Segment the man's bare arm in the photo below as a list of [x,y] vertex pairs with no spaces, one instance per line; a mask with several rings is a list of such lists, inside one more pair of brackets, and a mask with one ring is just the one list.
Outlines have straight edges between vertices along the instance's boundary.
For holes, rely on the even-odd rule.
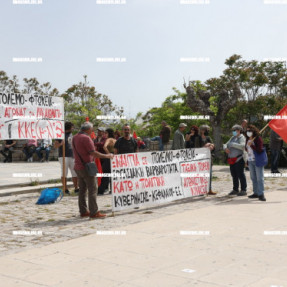
[[60,148],[58,147],[63,146],[64,141],[63,140],[60,142],[56,140],[55,140],[54,144],[54,148]]
[[106,158],[111,159],[113,158],[113,154],[103,154],[97,151],[91,151],[90,154],[94,156],[96,158]]

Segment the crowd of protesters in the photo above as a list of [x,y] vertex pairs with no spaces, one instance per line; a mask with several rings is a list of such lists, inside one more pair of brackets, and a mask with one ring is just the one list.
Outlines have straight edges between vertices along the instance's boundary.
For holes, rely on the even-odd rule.
[[[121,133],[110,128],[97,127],[95,132],[92,124],[86,119],[79,132],[73,136],[74,125],[70,122],[65,122],[65,140],[55,140],[53,145],[58,151],[58,159],[60,163],[63,186],[66,180],[69,169],[71,174],[75,193],[79,194],[79,208],[81,216],[88,216],[92,218],[105,218],[103,214],[99,213],[95,196],[111,193],[109,189],[111,177],[92,177],[87,174],[84,163],[94,161],[100,173],[111,173],[111,159],[117,154],[134,153],[147,148],[148,143],[137,136],[132,136],[130,126],[125,124]],[[264,194],[264,166],[256,166],[255,153],[263,153],[263,142],[258,129],[253,125],[248,125],[247,120],[243,120],[241,125],[234,125],[231,130],[232,135],[228,142],[222,146],[227,156],[234,187],[228,195],[247,196],[247,184],[244,170],[249,170],[253,186],[253,194],[248,198],[257,198],[262,201],[266,201]],[[212,156],[216,148],[210,135],[210,127],[206,125],[197,126],[193,125],[185,132],[187,127],[186,123],[180,123],[174,134],[171,149],[175,150],[189,148],[209,148]],[[48,162],[53,140],[27,140],[22,149],[27,162],[33,162],[33,153],[36,153],[40,162]],[[278,163],[283,141],[273,130],[270,136],[271,162],[271,173],[278,173]],[[160,134],[149,140],[159,142],[159,150],[163,151],[168,149],[172,131],[167,122],[162,121]],[[12,162],[12,153],[17,141],[13,140],[6,140],[0,153],[4,156],[4,162]],[[210,177],[208,195],[217,195],[212,190],[212,161],[211,159]],[[65,158],[65,176],[63,176],[63,158]],[[85,198],[88,190],[88,207]],[[63,157],[63,147],[65,143],[65,157]],[[70,195],[70,191],[66,188],[65,193]]]

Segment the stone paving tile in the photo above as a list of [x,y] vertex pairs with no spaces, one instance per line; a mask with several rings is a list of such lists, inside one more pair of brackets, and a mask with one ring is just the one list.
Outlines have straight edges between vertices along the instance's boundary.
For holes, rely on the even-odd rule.
[[[121,227],[140,222],[148,221],[169,215],[202,208],[216,204],[235,204],[244,204],[248,210],[251,203],[255,206],[261,203],[256,200],[251,202],[242,198],[231,198],[227,196],[232,188],[232,183],[228,166],[214,166],[213,179],[213,190],[219,193],[217,196],[213,196],[190,198],[151,208],[117,212],[115,217],[108,217],[103,220],[90,220],[86,218],[80,218],[78,212],[77,196],[65,196],[60,203],[41,206],[35,204],[39,195],[38,193],[16,195],[0,198],[0,221],[1,225],[0,244],[0,256],[6,254],[17,252],[24,249],[28,249],[32,247],[48,245],[57,242],[61,242],[91,234],[104,230],[121,231]],[[266,178],[265,182],[267,202],[264,204],[268,204],[268,193],[277,190],[287,190],[286,178]],[[98,196],[99,209],[111,215],[111,195]],[[13,231],[24,231],[41,231],[43,236],[37,235],[28,236],[22,235],[14,235]],[[252,185],[250,179],[249,172],[246,172],[249,194],[251,192]],[[218,226],[225,223],[217,222]],[[160,230],[164,232],[164,225]],[[248,220],[242,214],[244,220]],[[287,172],[285,169],[281,172]],[[272,220],[272,213],[270,217]]]

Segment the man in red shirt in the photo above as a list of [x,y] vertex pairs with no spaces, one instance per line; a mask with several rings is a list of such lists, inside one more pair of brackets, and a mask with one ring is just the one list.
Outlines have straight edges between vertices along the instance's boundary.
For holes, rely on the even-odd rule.
[[[84,164],[90,162],[94,162],[94,157],[101,158],[105,158],[112,159],[114,154],[103,154],[95,150],[94,144],[90,136],[93,130],[93,126],[90,122],[85,122],[81,127],[81,129],[79,133],[73,137],[73,150],[75,161],[74,169],[77,173],[79,186],[79,196],[78,201],[81,217],[89,216],[91,218],[103,218],[107,215],[102,214],[98,211],[97,198],[96,198],[98,190],[97,182],[95,176],[89,176],[85,168]],[[86,199],[86,195],[88,189],[88,199],[89,209],[87,206]]]

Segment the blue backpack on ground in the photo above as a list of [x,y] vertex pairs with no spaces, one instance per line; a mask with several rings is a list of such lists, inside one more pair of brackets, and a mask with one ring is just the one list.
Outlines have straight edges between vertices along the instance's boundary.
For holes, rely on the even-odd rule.
[[63,191],[61,189],[57,188],[47,188],[43,190],[42,190],[41,194],[37,202],[35,203],[40,205],[43,204],[48,204],[58,202],[62,199],[63,195]]

